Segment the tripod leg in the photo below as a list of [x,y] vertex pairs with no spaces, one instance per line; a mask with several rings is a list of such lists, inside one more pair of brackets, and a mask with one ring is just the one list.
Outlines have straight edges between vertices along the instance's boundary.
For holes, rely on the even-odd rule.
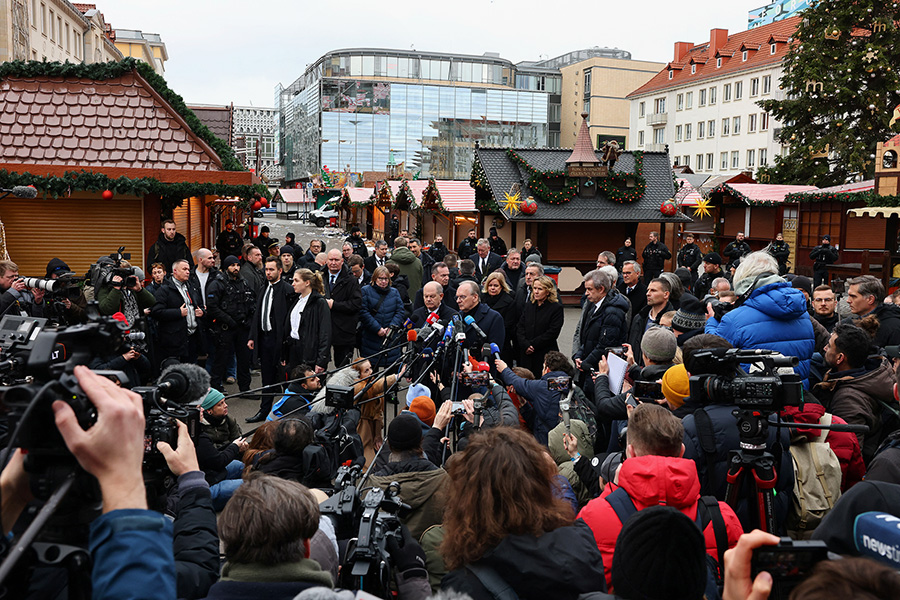
[[[725,500],[727,504],[736,510],[739,499],[739,493],[744,472],[744,468],[741,457],[738,454],[731,457],[728,472],[726,476],[727,483]],[[707,477],[711,476],[708,472]]]
[[774,463],[771,457],[763,457],[754,463],[753,475],[757,491],[757,499],[759,514],[759,525],[762,530],[773,534],[776,529],[774,515],[774,490],[777,480],[777,475],[774,467]]

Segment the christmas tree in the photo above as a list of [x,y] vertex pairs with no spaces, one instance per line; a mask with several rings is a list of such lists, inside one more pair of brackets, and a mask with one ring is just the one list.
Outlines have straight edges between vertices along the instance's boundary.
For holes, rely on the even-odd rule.
[[[784,156],[776,157],[774,166],[760,170],[760,179],[775,183],[808,184],[824,187],[872,177],[874,173],[874,153],[877,142],[889,139],[893,134],[890,125],[895,108],[900,102],[900,15],[899,2],[866,0],[819,0],[814,6],[802,13],[803,19],[792,39],[792,47],[785,61],[781,84],[785,99],[760,101],[760,105],[783,124],[780,140],[791,148]],[[900,129],[899,122],[894,124],[894,130]]]

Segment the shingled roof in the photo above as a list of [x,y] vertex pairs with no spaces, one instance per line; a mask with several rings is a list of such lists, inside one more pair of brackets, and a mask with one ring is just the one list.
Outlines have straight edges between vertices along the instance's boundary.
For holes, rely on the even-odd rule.
[[230,146],[232,145],[233,106],[217,106],[191,105],[189,107],[197,117],[211,132]]
[[[620,204],[609,199],[600,191],[592,198],[575,197],[563,204],[540,203],[538,212],[533,215],[501,213],[511,221],[538,221],[542,222],[561,221],[664,222],[691,222],[690,218],[679,212],[674,217],[667,217],[660,212],[660,204],[674,196],[674,187],[671,164],[667,152],[644,152],[643,157],[643,175],[647,184],[644,195],[633,203]],[[509,156],[506,148],[475,148],[475,160],[480,162],[486,176],[495,201],[499,206],[514,184],[520,184],[522,199],[532,195],[540,200],[539,196],[533,193],[528,184],[530,178],[526,170]],[[517,155],[538,171],[565,171],[567,159],[573,151],[567,149],[546,148],[542,149],[514,149]],[[633,152],[623,152],[612,170],[628,173],[635,171],[635,161]],[[600,157],[595,154],[598,162]]]
[[187,124],[140,74],[133,70],[118,77],[105,80],[45,76],[23,77],[9,76],[0,81],[0,137],[4,142],[0,147],[0,163],[110,167],[154,169],[222,170],[222,161],[213,149],[192,131]]

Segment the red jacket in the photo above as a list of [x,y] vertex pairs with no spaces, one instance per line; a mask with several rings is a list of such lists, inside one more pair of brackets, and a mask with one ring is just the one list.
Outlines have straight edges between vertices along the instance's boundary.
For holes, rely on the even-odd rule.
[[[836,455],[840,463],[842,474],[841,493],[845,492],[852,486],[862,480],[866,470],[857,436],[851,432],[844,432],[830,431],[825,439]],[[818,423],[827,410],[820,404],[806,403],[799,407],[787,406],[781,413],[782,418],[786,420],[801,423]],[[798,429],[796,433],[812,437],[820,435],[820,430],[808,429]],[[833,414],[832,419],[833,424],[846,424],[845,420]]]
[[[619,475],[619,486],[625,488],[638,511],[651,506],[668,505],[679,510],[692,520],[696,520],[698,503],[700,496],[700,485],[694,460],[657,456],[639,456],[624,460]],[[590,526],[602,555],[607,584],[611,593],[611,570],[616,541],[622,526],[615,511],[605,498],[601,497],[590,501],[581,511],[578,516]],[[725,502],[719,502],[720,507],[727,531],[729,548],[734,547],[743,532],[741,524],[733,510]],[[713,527],[710,523],[703,532],[708,553],[718,561],[718,556]]]

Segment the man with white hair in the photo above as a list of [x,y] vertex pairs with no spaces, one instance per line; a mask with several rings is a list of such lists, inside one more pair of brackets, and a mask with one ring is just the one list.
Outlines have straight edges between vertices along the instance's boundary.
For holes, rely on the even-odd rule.
[[[614,285],[615,280],[610,274],[600,269],[595,269],[584,276],[586,299],[582,314],[577,346],[573,355],[575,366],[585,374],[596,369],[607,348],[620,345],[625,342],[628,328],[626,318],[626,314],[629,308],[628,300],[616,291]],[[590,381],[590,378],[583,376],[583,380]]]
[[467,335],[467,346],[478,353],[483,343],[495,343],[499,348],[503,346],[505,339],[505,328],[503,317],[485,304],[480,303],[480,290],[477,283],[469,281],[463,281],[456,290],[456,298],[462,318],[472,316],[476,324],[487,338],[482,340],[480,335],[476,334],[473,327],[466,325],[464,329]]
[[744,256],[734,275],[735,292],[745,299],[738,307],[724,314],[720,320],[713,315],[710,306],[710,317],[706,324],[705,333],[718,335],[729,341],[735,348],[775,350],[786,356],[796,356],[801,361],[795,370],[805,381],[808,377],[810,362],[815,342],[814,332],[807,309],[806,298],[800,290],[792,288],[791,284],[778,275],[778,262],[766,251],[757,251]]
[[475,263],[475,277],[480,282],[484,280],[490,273],[500,268],[503,263],[503,259],[491,250],[490,242],[484,238],[480,238],[476,244],[476,253],[468,257]]

